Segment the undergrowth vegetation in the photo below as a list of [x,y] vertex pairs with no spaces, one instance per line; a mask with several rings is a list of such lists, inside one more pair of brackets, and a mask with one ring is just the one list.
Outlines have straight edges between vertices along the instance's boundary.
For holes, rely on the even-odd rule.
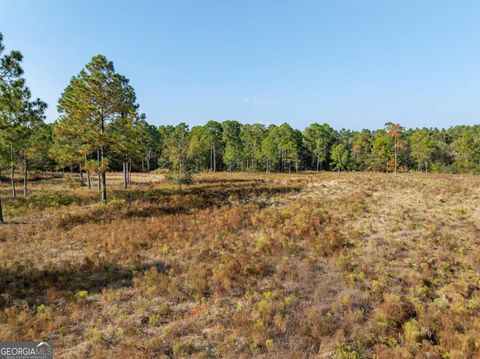
[[60,189],[61,184],[45,181],[34,184],[31,198],[6,202],[8,224],[0,226],[0,337],[4,340],[52,340],[59,358],[86,357],[184,358],[314,357],[323,358],[477,358],[480,354],[480,182],[475,176],[403,174],[396,177],[383,174],[237,174],[198,174],[193,184],[180,187],[166,182],[135,181],[130,190],[112,188],[109,203],[97,204],[95,194],[85,189]]

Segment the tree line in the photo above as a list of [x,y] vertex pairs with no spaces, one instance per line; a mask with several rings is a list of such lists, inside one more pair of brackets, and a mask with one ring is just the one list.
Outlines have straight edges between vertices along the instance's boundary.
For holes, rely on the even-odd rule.
[[77,74],[73,76],[61,95],[57,105],[59,117],[54,123],[45,123],[46,104],[39,99],[33,99],[23,76],[22,56],[19,51],[6,52],[0,35],[0,180],[11,182],[12,197],[17,196],[18,172],[23,183],[23,195],[28,196],[28,173],[33,170],[38,171],[64,170],[79,173],[81,185],[99,189],[102,201],[107,199],[106,171],[123,170],[123,186],[129,188],[131,171],[147,171],[163,169],[181,173],[200,171],[246,171],[287,172],[308,170],[405,172],[413,170],[439,172],[478,172],[480,168],[480,126],[458,126],[447,129],[427,128],[406,129],[396,123],[386,123],[382,129],[354,131],[346,129],[336,130],[326,123],[314,123],[301,131],[286,123],[280,125],[244,124],[234,121],[208,121],[205,125],[190,127],[186,124],[154,126],[148,123],[144,114],[140,113],[134,89],[126,77],[116,72],[114,64],[102,55],[97,55]]

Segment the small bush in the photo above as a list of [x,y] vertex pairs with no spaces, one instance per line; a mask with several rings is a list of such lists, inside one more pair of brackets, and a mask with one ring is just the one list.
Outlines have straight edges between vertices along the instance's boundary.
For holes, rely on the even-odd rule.
[[180,186],[185,185],[189,185],[193,183],[193,176],[192,172],[187,171],[185,172],[169,172],[165,177],[167,181],[167,182]]

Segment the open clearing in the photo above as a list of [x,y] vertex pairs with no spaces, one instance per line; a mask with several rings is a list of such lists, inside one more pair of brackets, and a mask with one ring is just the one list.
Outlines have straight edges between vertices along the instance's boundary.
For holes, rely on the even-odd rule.
[[[0,226],[0,339],[50,340],[59,358],[104,358],[117,356],[126,358],[181,357],[214,358],[220,357],[357,358],[367,357],[390,358],[476,358],[480,357],[480,177],[468,175],[401,174],[397,176],[371,173],[271,174],[224,173],[198,175],[194,184],[180,189],[163,181],[161,175],[133,174],[133,186],[128,190],[121,190],[120,173],[109,176],[110,200],[107,204],[98,203],[98,191],[84,188],[67,189],[61,178],[32,182],[30,199],[6,199],[4,205],[8,224]],[[8,194],[7,184],[3,184],[2,193]]]

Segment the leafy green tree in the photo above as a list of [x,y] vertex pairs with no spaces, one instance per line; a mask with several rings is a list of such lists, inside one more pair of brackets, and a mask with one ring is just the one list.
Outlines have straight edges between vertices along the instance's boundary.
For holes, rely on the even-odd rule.
[[109,165],[106,155],[107,149],[112,145],[111,139],[107,134],[107,127],[112,123],[121,118],[126,107],[131,105],[130,101],[125,100],[131,95],[128,81],[122,76],[115,73],[114,65],[102,55],[97,55],[82,69],[78,75],[73,77],[59,99],[58,108],[59,113],[82,123],[84,128],[85,142],[91,144],[97,155],[102,202],[107,200],[107,190],[106,175]]
[[21,66],[22,55],[17,51],[13,51],[8,54],[4,54],[3,38],[0,33],[0,144],[3,148],[2,153],[5,153],[5,147],[9,149],[10,175],[13,197],[16,197],[15,172],[17,163],[21,162],[23,167],[24,181],[24,196],[27,196],[28,182],[28,157],[35,145],[35,137],[31,135],[35,132],[37,126],[43,124],[46,104],[39,99],[32,100],[30,91],[24,79],[20,77],[23,73]]
[[[131,164],[132,159],[141,155],[140,139],[141,139],[138,123],[145,118],[144,114],[138,115],[137,111],[139,106],[136,102],[136,95],[133,87],[129,84],[129,80],[122,76],[117,76],[118,81],[116,82],[118,91],[116,96],[118,116],[115,120],[111,121],[110,125],[107,129],[107,136],[110,140],[112,153],[118,155],[122,159],[123,173],[123,184],[125,189],[129,187],[130,181]],[[142,158],[142,164],[144,159]]]
[[46,172],[49,169],[54,169],[54,162],[49,155],[49,151],[53,143],[53,124],[49,124],[42,122],[36,127],[31,136],[31,141],[32,145],[29,149],[29,160],[31,163],[32,168]]
[[209,165],[210,171],[217,172],[217,162],[221,161],[220,157],[219,157],[222,151],[222,145],[223,129],[222,125],[218,122],[214,121],[208,121],[205,127],[208,133],[208,137],[210,144],[210,150]]
[[331,146],[334,140],[335,135],[335,131],[329,125],[325,123],[321,125],[316,122],[305,129],[303,133],[303,139],[305,146],[312,155],[312,160],[314,160],[316,170],[318,171],[323,168],[323,164],[327,161]]
[[278,127],[278,143],[280,155],[281,167],[283,171],[288,170],[288,172],[291,172],[291,168],[293,164],[298,171],[298,169],[300,150],[301,142],[301,138],[299,138],[298,134],[291,126],[285,123]]
[[152,166],[152,160],[160,155],[160,151],[161,141],[159,134],[156,127],[146,122],[144,115],[141,115],[136,124],[136,133],[138,137],[138,141],[139,151],[141,155],[142,165],[142,170],[144,170],[143,164],[146,163],[146,170],[149,172]]
[[[5,53],[5,48],[3,44],[3,36],[0,32],[0,133],[4,135],[6,130],[11,130],[12,119],[10,97],[12,92],[12,87],[14,88],[18,86],[23,71],[21,64],[23,57],[19,51],[14,50],[9,53]],[[1,163],[5,164],[6,160],[8,143],[4,142],[8,136],[3,135],[0,139],[0,154],[2,157]],[[0,194],[0,223],[4,223],[3,210],[2,203]]]
[[266,130],[264,125],[258,124],[247,124],[242,126],[240,136],[243,146],[243,152],[242,156],[245,162],[246,169],[256,171],[259,163],[262,159],[263,156],[262,151],[262,142],[266,136]]
[[5,48],[3,44],[3,36],[0,32],[0,82],[8,81],[19,78],[23,73],[23,68],[21,67],[21,63],[23,59],[23,56],[20,51],[14,50],[7,54],[5,54]]
[[457,137],[453,143],[453,148],[455,152],[456,166],[459,170],[464,171],[477,171],[480,163],[480,142],[479,131],[475,128],[470,127],[466,127],[461,129]]
[[138,135],[138,129],[136,126],[137,117],[135,113],[131,113],[121,117],[112,123],[109,129],[109,134],[113,142],[112,149],[112,155],[116,155],[120,157],[122,161],[123,181],[123,185],[126,190],[130,184],[130,170],[132,159],[136,157],[140,156],[140,148],[138,142],[140,138]]
[[343,143],[341,143],[333,145],[332,150],[331,156],[333,164],[334,164],[334,169],[339,170],[337,171],[345,170],[347,167],[349,160],[349,150],[345,146]]
[[49,150],[49,154],[50,158],[54,159],[58,166],[62,168],[69,167],[72,169],[78,165],[81,179],[81,183],[83,186],[83,181],[82,162],[87,172],[87,178],[88,188],[91,188],[91,170],[96,171],[96,167],[92,168],[87,165],[87,157],[93,150],[93,144],[88,142],[88,137],[86,133],[87,129],[82,121],[64,116],[55,122],[52,129],[53,135],[52,145]]
[[388,171],[388,163],[393,151],[393,138],[387,134],[385,130],[381,129],[374,132],[373,137],[371,152],[370,167],[375,171],[380,171],[384,170],[384,169]]
[[418,163],[418,167],[420,170],[422,163],[426,172],[427,172],[428,168],[428,164],[431,160],[436,148],[434,139],[426,128],[414,131],[410,138],[411,157]]
[[188,160],[188,151],[189,129],[185,123],[181,123],[176,126],[168,126],[165,131],[164,146],[164,156],[167,162],[171,164],[171,169],[175,172],[182,174],[190,170]]
[[23,193],[24,197],[27,197],[28,191],[28,173],[30,164],[33,164],[34,157],[44,150],[47,144],[42,141],[48,140],[48,137],[43,136],[45,128],[45,117],[44,113],[47,106],[44,102],[39,99],[32,101],[27,100],[25,104],[26,107],[23,114],[24,120],[19,129],[22,139],[18,146],[23,167]]
[[188,149],[188,157],[191,158],[194,164],[197,171],[201,169],[206,169],[209,164],[212,149],[211,144],[210,134],[208,130],[205,126],[195,126],[191,129],[190,133]]
[[403,128],[400,124],[396,124],[391,122],[387,122],[385,125],[386,129],[387,127],[387,132],[388,136],[393,137],[394,141],[394,173],[396,176],[397,172],[398,152],[399,142],[399,138],[402,134],[403,130]]
[[295,131],[286,123],[279,126],[270,126],[268,130],[268,134],[262,142],[262,150],[266,164],[266,171],[269,172],[272,168],[276,168],[280,171],[291,171],[291,169],[293,164],[298,171],[298,165],[300,161],[301,133]]
[[240,137],[241,129],[241,124],[236,121],[226,121],[222,123],[222,141],[225,147],[223,156],[223,160],[224,164],[228,167],[230,171],[241,162],[243,149],[242,148],[242,142]]
[[352,154],[356,169],[365,170],[368,166],[368,160],[371,154],[371,134],[369,130],[365,130],[358,132],[353,135],[352,150]]
[[262,142],[262,150],[263,158],[265,161],[265,169],[268,174],[278,161],[279,157],[279,131],[277,126],[271,124],[267,131],[267,135]]

